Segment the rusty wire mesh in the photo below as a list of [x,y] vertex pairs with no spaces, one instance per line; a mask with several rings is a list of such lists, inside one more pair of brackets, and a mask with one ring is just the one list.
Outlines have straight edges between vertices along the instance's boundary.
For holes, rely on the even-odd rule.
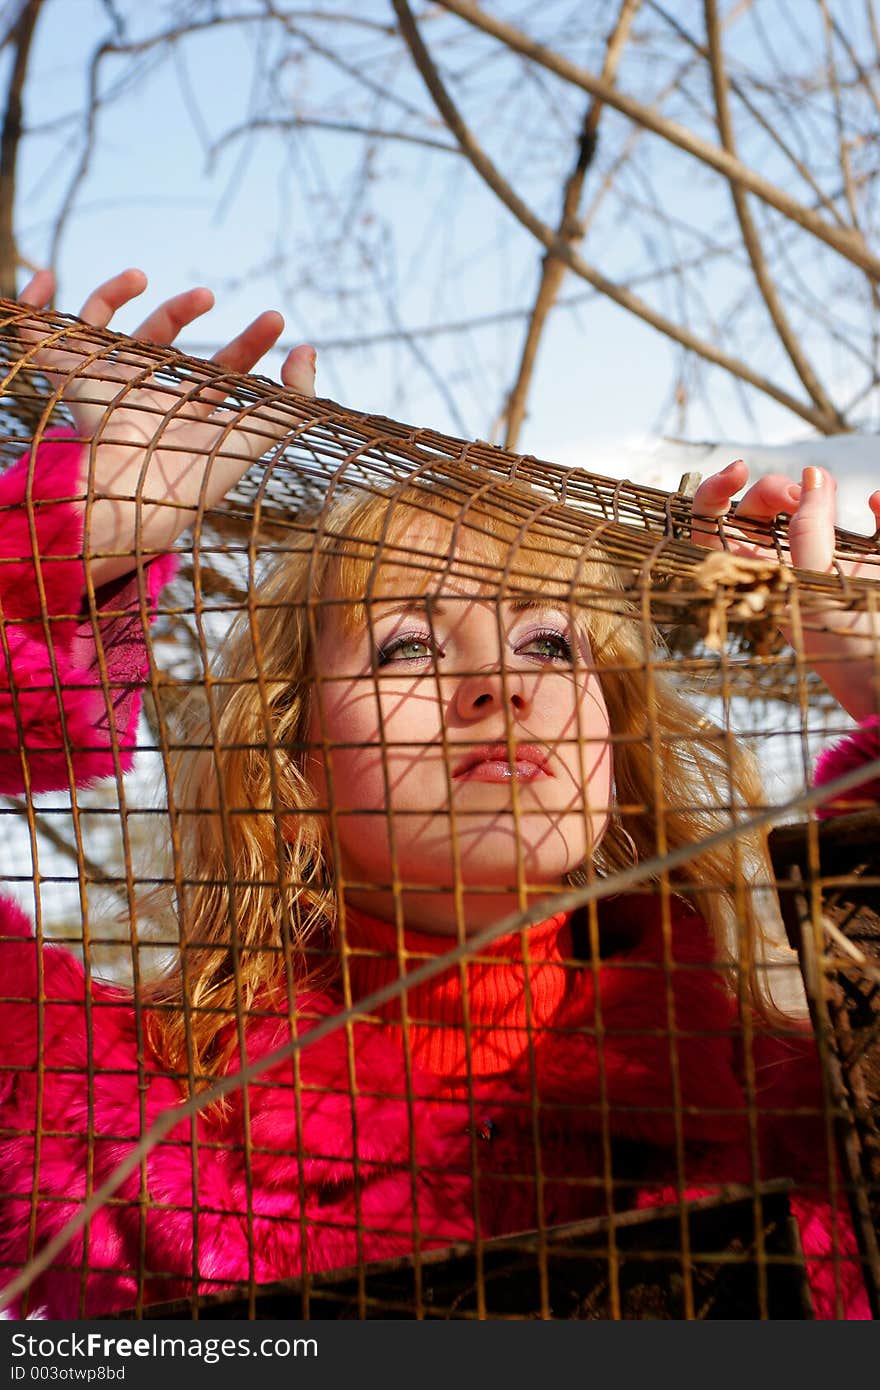
[[[27,996],[4,968],[4,1012],[24,1020],[23,1041],[2,1054],[2,1278],[15,1315],[46,1307],[54,1316],[813,1317],[818,1289],[839,1315],[861,1280],[872,1315],[878,1313],[876,823],[854,773],[839,784],[862,827],[859,857],[827,867],[808,774],[817,745],[850,727],[804,659],[833,614],[878,613],[877,579],[847,573],[846,562],[878,555],[875,541],[840,531],[833,574],[795,573],[786,564],[786,522],[751,528],[768,555],[751,561],[692,542],[689,499],[368,416],[62,317],[3,304],[4,460],[30,482],[2,498],[0,526],[25,514],[30,547],[2,550],[0,623],[15,744],[1,750],[4,883],[33,919],[42,953]],[[88,483],[53,491],[38,478],[38,452],[78,435],[69,400],[90,401],[102,417],[78,447],[93,488],[109,447],[137,462],[115,505],[140,507],[123,557],[89,546],[96,500],[85,503],[85,567],[74,605],[56,578],[79,551],[49,537],[60,507],[82,511]],[[152,594],[162,532],[144,519],[179,460],[172,431],[201,409],[223,422],[199,457],[193,523],[176,542],[177,574]],[[463,787],[462,760],[490,744],[495,765],[538,745],[537,773]],[[210,470],[237,456],[256,459],[223,501],[208,505]],[[780,1068],[810,1069],[814,1034],[823,1068],[812,1092],[777,1090]],[[16,674],[15,644],[27,639],[50,653],[35,681]],[[78,744],[69,723],[88,696],[94,737]],[[829,1234],[821,1250],[801,1240],[819,1207]],[[74,642],[90,653],[72,683],[61,674]],[[764,837],[779,822],[790,838],[768,859]],[[36,691],[46,698],[35,723],[21,713]],[[448,676],[443,641],[463,653]],[[28,950],[11,926],[0,944]],[[400,631],[401,608],[422,626]],[[453,706],[476,691],[466,719]]]

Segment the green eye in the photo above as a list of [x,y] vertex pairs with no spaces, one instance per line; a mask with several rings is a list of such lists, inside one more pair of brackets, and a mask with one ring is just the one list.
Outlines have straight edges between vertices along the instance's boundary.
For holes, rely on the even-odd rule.
[[565,661],[569,664],[572,660],[572,647],[566,636],[560,633],[550,631],[536,634],[527,640],[519,649],[522,654],[535,656],[543,660]]
[[398,658],[405,659],[417,659],[428,655],[429,651],[426,643],[415,640],[407,640],[396,649],[395,654]]
[[429,640],[416,637],[401,637],[393,640],[379,650],[377,654],[377,664],[380,668],[394,661],[407,661],[414,662],[428,659],[432,654],[432,647]]

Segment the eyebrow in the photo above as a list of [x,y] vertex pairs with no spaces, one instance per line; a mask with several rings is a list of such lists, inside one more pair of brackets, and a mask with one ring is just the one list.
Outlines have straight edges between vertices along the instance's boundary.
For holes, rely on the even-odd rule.
[[547,598],[522,597],[524,598],[501,601],[510,604],[513,611],[518,612],[533,610],[551,610],[561,613],[568,613],[570,605],[563,601]]
[[[402,600],[396,603],[391,600],[374,600],[367,605],[370,616],[374,618],[399,615],[412,612],[423,612],[429,608],[432,615],[445,616],[447,611],[442,602],[435,600],[429,596]],[[562,614],[567,613],[569,605],[563,601],[551,599],[528,597],[516,598],[500,597],[493,601],[506,606],[516,613],[528,611],[544,611],[551,610]],[[492,603],[493,600],[474,600],[470,595],[462,595],[460,601],[471,601]]]

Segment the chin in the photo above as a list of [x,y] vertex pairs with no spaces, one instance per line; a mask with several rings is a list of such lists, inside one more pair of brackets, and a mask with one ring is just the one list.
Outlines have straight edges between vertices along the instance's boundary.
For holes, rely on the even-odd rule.
[[484,843],[472,854],[462,853],[459,865],[459,876],[465,890],[489,890],[494,892],[517,891],[517,885],[522,879],[536,892],[564,885],[569,875],[584,864],[584,855],[549,856],[527,846],[523,846],[518,856],[502,852],[500,845],[494,848],[490,843]]
[[[606,825],[605,816],[595,818],[593,843],[588,843],[583,813],[571,813],[555,817],[522,815],[517,825],[513,817],[462,817],[458,824],[458,852],[455,856],[448,817],[426,816],[421,826],[402,816],[396,823],[397,874],[403,882],[441,893],[454,891],[459,884],[466,892],[517,895],[519,882],[524,879],[535,893],[564,886],[569,875],[581,868],[597,849]],[[390,846],[383,836],[358,844],[350,876],[366,881],[391,882],[392,877]]]

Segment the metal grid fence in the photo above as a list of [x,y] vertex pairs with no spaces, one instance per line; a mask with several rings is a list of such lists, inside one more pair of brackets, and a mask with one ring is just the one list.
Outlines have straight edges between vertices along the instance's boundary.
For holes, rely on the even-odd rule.
[[[744,527],[755,554],[742,558],[722,523],[693,535],[688,488],[673,495],[365,415],[68,319],[7,303],[2,308],[6,469],[0,506],[0,648],[7,669],[0,774],[11,848],[3,875],[29,900],[38,949],[10,906],[4,919],[0,1259],[9,1307],[64,1316],[800,1317],[843,1312],[854,1297],[877,1316],[877,819],[863,785],[877,759],[817,792],[808,785],[815,739],[850,726],[809,671],[809,654],[826,632],[880,603],[877,542],[838,531],[835,568],[827,576],[789,568],[785,519]],[[88,839],[98,774],[111,786],[112,837]],[[63,947],[53,947],[43,926],[61,889],[69,895]],[[144,755],[160,768],[161,795],[151,802],[135,778]],[[816,821],[814,809],[835,791],[848,797],[846,821]],[[761,791],[758,765],[785,770],[785,796]],[[461,773],[475,749],[499,774],[485,781]],[[99,980],[102,948],[116,960],[111,984]]]

